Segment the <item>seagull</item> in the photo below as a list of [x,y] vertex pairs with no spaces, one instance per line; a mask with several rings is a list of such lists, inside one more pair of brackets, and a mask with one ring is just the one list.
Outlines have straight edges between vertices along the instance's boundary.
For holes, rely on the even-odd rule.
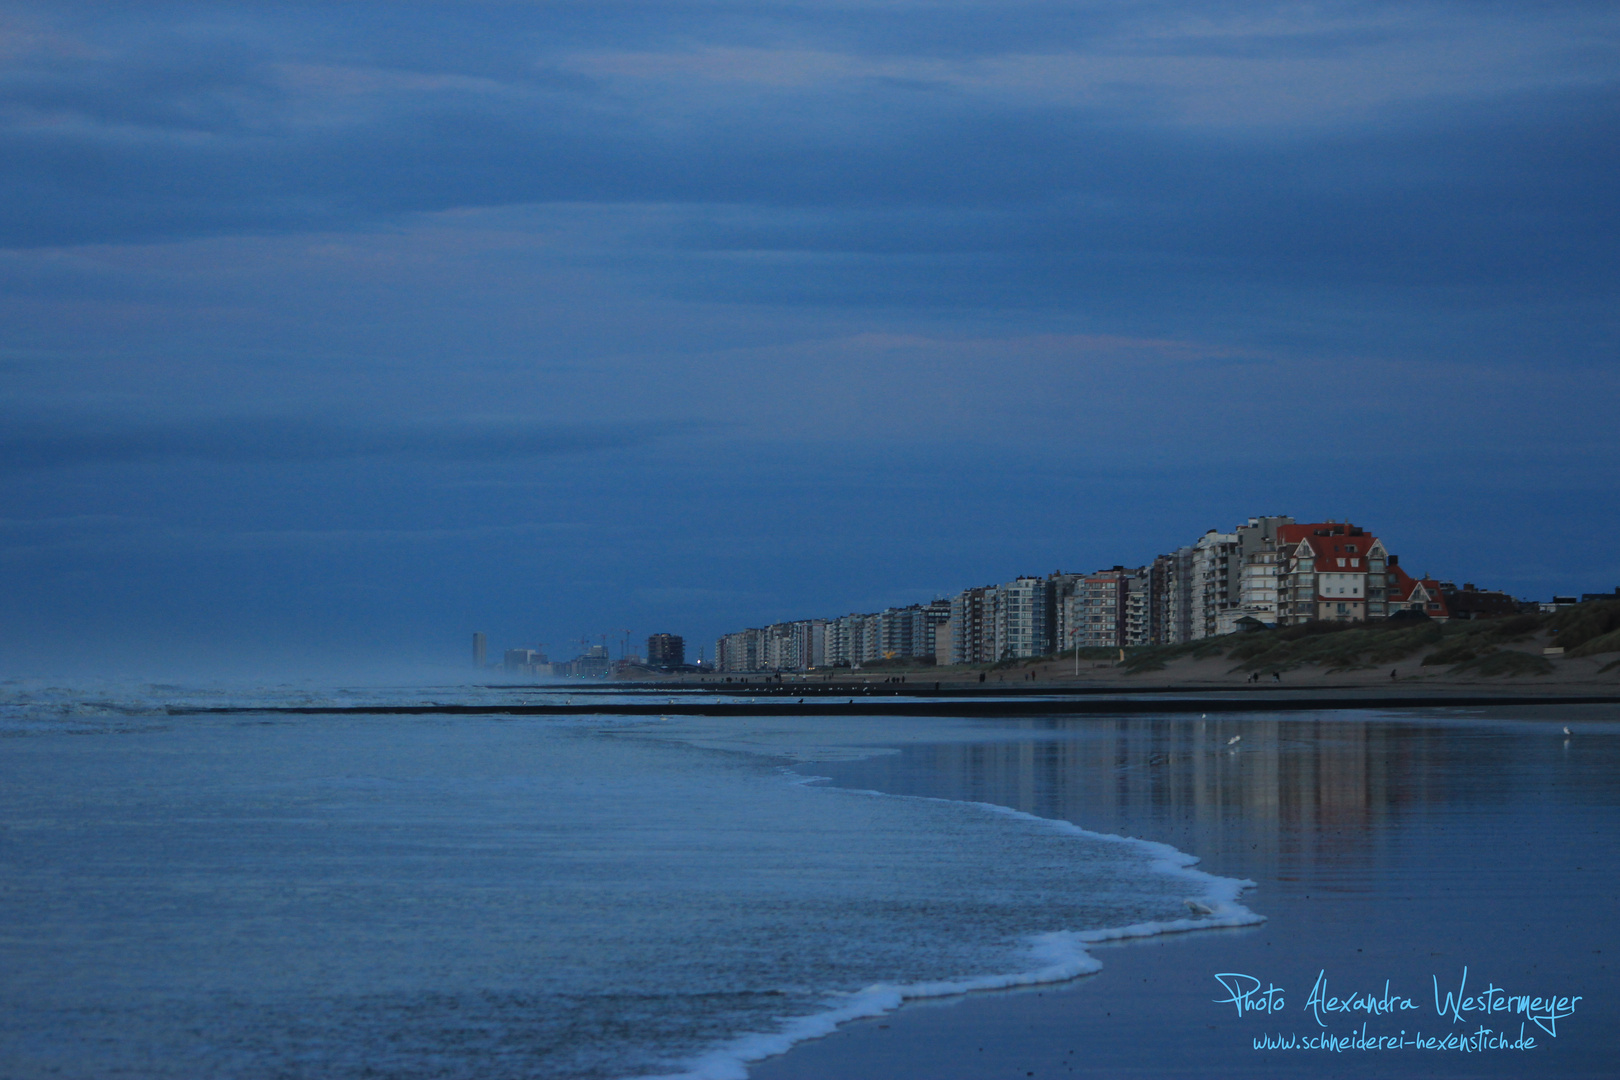
[[1214,912],[1212,908],[1198,901],[1187,899],[1184,902],[1194,915],[1212,915]]
[[1572,735],[1571,729],[1566,725],[1563,728],[1563,733],[1566,737]]
[[1235,735],[1227,741],[1227,745],[1234,745],[1240,741],[1242,737],[1241,735]]

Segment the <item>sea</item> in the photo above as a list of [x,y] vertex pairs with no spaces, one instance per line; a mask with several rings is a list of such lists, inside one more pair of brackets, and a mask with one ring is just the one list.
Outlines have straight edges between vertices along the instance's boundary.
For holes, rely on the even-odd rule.
[[[1110,940],[1259,924],[1240,879],[1202,872],[1193,856],[1165,843],[1095,830],[959,792],[907,795],[830,782],[817,763],[850,767],[925,745],[985,743],[982,720],[615,716],[613,694],[593,696],[601,712],[585,716],[290,714],[280,708],[383,704],[503,705],[581,700],[576,688],[10,682],[0,683],[0,1063],[7,1078],[550,1078],[745,1078],[749,1064],[909,1000],[1068,981],[1099,969],[1095,947]],[[1226,742],[1213,738],[1198,749],[1212,775],[1232,766]]]

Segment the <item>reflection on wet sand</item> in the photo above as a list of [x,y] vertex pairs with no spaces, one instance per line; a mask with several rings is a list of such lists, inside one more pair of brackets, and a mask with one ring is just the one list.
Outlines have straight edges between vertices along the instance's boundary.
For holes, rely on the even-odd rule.
[[1330,888],[1338,877],[1357,877],[1391,836],[1387,826],[1406,819],[1436,819],[1473,807],[1513,800],[1549,781],[1544,769],[1558,767],[1558,747],[1549,742],[1539,758],[1526,754],[1521,740],[1493,739],[1454,726],[1392,721],[1388,717],[1335,713],[1331,719],[1310,716],[1050,718],[1007,721],[994,741],[913,746],[900,754],[833,768],[835,783],[995,803],[1105,831],[1163,839],[1236,872],[1287,881],[1305,875]]
[[[1200,857],[1205,871],[1257,882],[1243,902],[1269,920],[1258,927],[1099,949],[1100,975],[1045,994],[961,1001],[950,1008],[903,1010],[884,1022],[798,1049],[753,1071],[760,1080],[978,1079],[984,1075],[1211,1077],[1311,1080],[1324,1075],[1371,1078],[1556,1076],[1592,1080],[1620,1075],[1620,1051],[1610,1035],[1620,1024],[1620,974],[1611,963],[1620,872],[1620,733],[1613,707],[1549,707],[1490,710],[1038,718],[987,724],[860,761],[818,762],[813,771],[852,787],[999,803],[1095,829],[1163,841]],[[1459,984],[1465,968],[1480,985],[1536,987],[1583,995],[1580,1013],[1539,1045],[1533,1062],[1517,1054],[1319,1055],[1256,1051],[1256,1037],[1323,1030],[1303,1009],[1310,989],[1326,976],[1335,988],[1420,990]],[[1240,972],[1289,991],[1285,1013],[1233,1016],[1215,975]],[[1418,1026],[1426,1033],[1454,1029],[1430,1008]],[[1391,1035],[1410,1024],[1370,1017],[1377,1034]]]

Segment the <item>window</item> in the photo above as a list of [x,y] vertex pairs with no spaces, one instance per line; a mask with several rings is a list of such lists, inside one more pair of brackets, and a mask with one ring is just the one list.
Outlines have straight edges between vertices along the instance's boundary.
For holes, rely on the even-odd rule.
[[1338,566],[1342,568],[1346,566],[1346,559],[1341,557],[1337,561]]

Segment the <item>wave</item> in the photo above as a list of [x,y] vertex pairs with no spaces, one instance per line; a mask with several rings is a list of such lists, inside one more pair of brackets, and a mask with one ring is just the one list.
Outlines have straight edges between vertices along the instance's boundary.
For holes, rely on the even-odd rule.
[[[1013,972],[894,985],[882,983],[829,998],[823,1011],[786,1020],[776,1031],[743,1034],[694,1059],[681,1072],[641,1075],[632,1080],[747,1080],[749,1064],[786,1053],[795,1045],[827,1036],[846,1023],[881,1016],[899,1009],[905,1002],[1068,982],[1101,971],[1104,965],[1091,954],[1087,946],[1172,934],[1257,925],[1267,920],[1237,901],[1242,892],[1257,885],[1253,880],[1220,877],[1195,868],[1200,859],[1161,842],[1090,831],[1065,820],[1045,818],[993,803],[894,794],[870,790],[839,788],[847,793],[873,797],[971,806],[986,812],[1035,823],[1076,837],[1135,846],[1150,857],[1149,868],[1156,873],[1181,878],[1201,890],[1195,898],[1211,912],[1201,917],[1151,921],[1103,929],[1053,931],[1034,936],[1026,943],[1034,966]],[[797,783],[814,783],[827,778],[791,774]]]

